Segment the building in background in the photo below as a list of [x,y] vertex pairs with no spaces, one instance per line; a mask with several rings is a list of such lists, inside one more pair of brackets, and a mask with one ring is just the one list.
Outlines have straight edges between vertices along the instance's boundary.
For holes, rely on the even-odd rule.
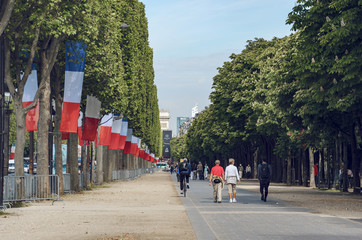
[[159,110],[159,116],[161,128],[161,130],[168,130],[170,129],[169,124],[170,116],[170,112],[168,110],[164,110],[163,109]]
[[177,133],[176,133],[178,137],[179,131],[179,130],[182,124],[185,122],[189,121],[191,119],[188,117],[177,117]]
[[196,116],[199,112],[198,108],[198,104],[196,104],[192,109],[192,116],[191,114],[192,118],[193,118],[197,117]]

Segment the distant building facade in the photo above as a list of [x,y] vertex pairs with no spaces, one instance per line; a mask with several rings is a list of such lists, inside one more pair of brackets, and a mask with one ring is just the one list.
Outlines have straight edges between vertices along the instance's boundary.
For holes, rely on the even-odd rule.
[[171,117],[170,116],[170,112],[168,110],[164,110],[162,109],[160,110],[159,111],[159,116],[161,128],[161,130],[169,130],[170,128],[169,121]]
[[179,130],[182,124],[190,120],[190,118],[188,117],[177,117],[177,134],[176,132],[177,136],[179,134]]
[[199,113],[198,106],[198,104],[196,104],[192,109],[192,116],[191,114],[192,118],[195,118],[197,116],[195,115]]

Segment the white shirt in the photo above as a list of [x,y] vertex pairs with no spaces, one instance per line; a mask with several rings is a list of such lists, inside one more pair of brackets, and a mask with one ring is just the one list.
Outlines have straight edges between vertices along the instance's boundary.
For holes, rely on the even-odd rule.
[[237,177],[238,182],[240,179],[240,178],[237,168],[233,165],[228,165],[225,170],[225,178],[226,180],[229,175],[229,177],[233,176]]

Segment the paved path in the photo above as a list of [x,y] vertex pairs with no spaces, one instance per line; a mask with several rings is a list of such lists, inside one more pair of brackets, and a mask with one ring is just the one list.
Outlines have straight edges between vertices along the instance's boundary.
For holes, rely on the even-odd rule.
[[[270,199],[266,202],[262,202],[259,195],[242,189],[237,189],[237,203],[228,203],[227,187],[223,191],[223,201],[221,204],[217,203],[213,203],[212,194],[212,187],[208,186],[208,181],[190,180],[190,187],[186,198],[181,197],[196,235],[199,240],[210,240],[215,239],[220,240],[265,239],[312,240],[335,240],[346,239],[350,240],[354,239],[362,240],[362,224],[346,219],[320,214],[312,210],[295,207],[288,203]],[[173,179],[177,188],[176,178],[174,174]]]

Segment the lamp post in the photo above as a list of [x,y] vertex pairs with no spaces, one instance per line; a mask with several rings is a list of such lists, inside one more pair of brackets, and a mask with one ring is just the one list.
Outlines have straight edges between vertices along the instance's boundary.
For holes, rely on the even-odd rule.
[[3,120],[4,114],[4,93],[5,63],[5,55],[4,38],[0,38],[0,98],[1,96],[0,103],[0,209],[3,208],[3,199],[4,173],[4,136],[3,132],[4,128]]
[[5,110],[4,119],[4,176],[7,176],[8,174],[9,153],[10,146],[9,145],[9,132],[10,116],[12,112],[12,111],[9,107],[9,106],[12,102],[12,98],[10,92],[5,92],[4,95]]

